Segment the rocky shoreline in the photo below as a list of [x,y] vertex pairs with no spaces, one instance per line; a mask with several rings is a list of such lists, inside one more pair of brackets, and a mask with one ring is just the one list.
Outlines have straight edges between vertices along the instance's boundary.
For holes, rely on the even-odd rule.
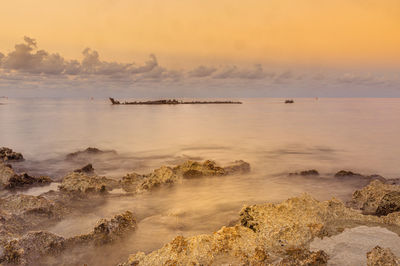
[[[318,246],[317,240],[324,241],[347,234],[362,226],[385,229],[391,238],[400,240],[400,186],[398,180],[390,180],[378,175],[366,175],[340,170],[333,178],[339,179],[350,178],[358,178],[370,182],[367,186],[354,192],[351,201],[345,202],[335,199],[324,201],[319,201],[306,194],[278,203],[269,203],[244,206],[238,215],[237,221],[213,233],[188,237],[178,236],[161,248],[146,254],[142,252],[135,253],[127,258],[120,257],[121,265],[328,265],[334,258],[331,251]],[[132,198],[162,188],[167,189],[186,180],[248,174],[251,170],[250,164],[240,159],[224,167],[211,160],[201,162],[189,161],[173,166],[162,166],[147,174],[128,173],[118,179],[98,175],[90,163],[65,175],[56,191],[48,191],[38,196],[26,195],[14,192],[29,187],[52,183],[51,177],[34,177],[24,173],[16,173],[10,164],[24,158],[10,149],[3,147],[0,159],[0,190],[10,191],[11,194],[0,198],[0,265],[18,265],[57,264],[57,257],[72,249],[84,249],[90,246],[105,246],[122,241],[128,235],[134,233],[138,226],[134,212],[126,211],[106,219],[100,219],[91,232],[69,237],[60,236],[43,229],[55,224],[74,214],[84,213],[93,206],[100,204],[111,195],[113,190],[122,190],[126,197]],[[376,244],[363,251],[363,257],[368,265],[399,265],[399,252],[396,248]],[[116,151],[103,151],[93,148],[66,155],[66,160],[76,159],[86,154],[112,153]],[[311,178],[320,174],[316,169],[288,174],[292,177],[305,176]]]

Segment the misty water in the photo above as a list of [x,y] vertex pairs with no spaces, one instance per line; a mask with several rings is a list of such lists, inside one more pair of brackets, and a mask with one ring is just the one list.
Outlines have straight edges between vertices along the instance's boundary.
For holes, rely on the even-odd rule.
[[[22,153],[27,160],[13,165],[16,170],[38,175],[49,175],[59,183],[65,174],[90,162],[94,167],[97,174],[119,179],[128,172],[147,173],[163,165],[176,165],[189,159],[194,160],[212,159],[222,166],[239,159],[249,162],[252,170],[250,174],[188,180],[176,185],[135,196],[127,195],[121,190],[112,191],[98,207],[89,209],[84,215],[72,215],[54,226],[45,229],[66,237],[89,232],[99,219],[111,217],[126,210],[132,211],[138,222],[138,229],[122,241],[112,246],[75,250],[63,256],[65,264],[81,264],[110,265],[126,260],[128,255],[140,251],[149,252],[160,247],[178,235],[188,236],[213,232],[223,226],[235,223],[243,205],[267,202],[278,202],[305,192],[320,200],[336,197],[347,201],[354,190],[365,185],[365,181],[357,179],[337,179],[332,176],[341,169],[368,174],[378,174],[390,178],[400,177],[400,166],[398,159],[400,148],[400,99],[295,99],[295,104],[283,104],[284,99],[242,99],[243,105],[201,105],[113,106],[106,100],[33,99],[1,100],[0,109],[0,146],[5,146]],[[118,153],[77,161],[65,161],[66,154],[89,147],[96,147],[103,150],[114,150]],[[315,168],[322,174],[318,177],[288,176],[288,173]],[[47,187],[33,188],[22,193],[37,195],[50,189],[57,189],[57,182]]]

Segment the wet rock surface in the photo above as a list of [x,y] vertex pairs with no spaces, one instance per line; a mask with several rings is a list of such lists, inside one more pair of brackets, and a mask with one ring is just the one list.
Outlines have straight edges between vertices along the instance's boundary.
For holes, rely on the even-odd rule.
[[317,170],[313,169],[309,170],[304,170],[300,172],[290,173],[289,172],[289,176],[293,176],[297,175],[304,176],[318,176],[319,174],[319,172]]
[[18,174],[12,169],[11,165],[3,164],[5,163],[0,162],[0,189],[14,189],[28,187],[34,185],[45,185],[51,183],[52,179],[50,177],[44,176],[35,177],[30,175],[26,173]]
[[85,173],[79,172],[72,172],[64,177],[59,187],[60,191],[64,192],[73,193],[84,193],[88,194],[93,193],[105,193],[119,186],[118,181],[101,176],[93,175],[89,175]]
[[398,231],[400,225],[398,217],[381,217],[362,215],[358,211],[348,208],[340,201],[335,199],[328,201],[320,202],[307,195],[287,200],[279,204],[266,204],[247,206],[240,212],[240,222],[232,227],[224,227],[213,234],[190,237],[178,237],[160,249],[146,255],[140,252],[130,256],[129,260],[122,265],[202,265],[229,263],[233,264],[292,265],[325,265],[328,259],[326,254],[320,250],[312,252],[308,250],[311,241],[316,238],[320,238],[339,234],[346,228],[351,228],[361,224],[388,226],[396,227]]
[[6,147],[1,147],[0,150],[0,161],[8,162],[13,161],[23,161],[24,159],[22,154],[20,153],[15,152],[11,149]]
[[94,169],[92,165],[93,164],[88,164],[83,167],[75,170],[74,171],[74,172],[79,173],[83,173],[92,174],[94,173]]
[[379,246],[374,247],[371,251],[367,253],[367,266],[393,266],[400,265],[400,259],[399,259],[394,255],[390,249],[386,248],[382,248]]
[[370,181],[377,180],[379,180],[383,182],[386,182],[386,179],[380,175],[375,174],[371,175],[364,175],[357,173],[355,173],[351,171],[341,170],[334,175],[335,178],[342,179],[346,179],[350,178],[357,179],[362,179]]
[[[369,185],[365,187],[360,190],[357,190],[353,193],[351,201],[348,202],[348,206],[353,208],[363,210],[361,211],[365,214],[388,215],[390,212],[398,211],[399,197],[397,196],[400,191],[400,186],[396,185],[387,184],[378,180],[373,180]],[[390,194],[387,196],[385,195]]]
[[66,160],[77,160],[93,156],[106,155],[115,155],[117,154],[116,151],[112,150],[101,150],[97,148],[91,147],[89,147],[82,151],[79,151],[67,154],[66,156]]
[[136,228],[136,220],[131,212],[127,211],[119,215],[114,216],[111,220],[103,219],[99,220],[96,225],[94,229],[91,233],[74,237],[67,240],[68,245],[74,245],[88,243],[92,243],[96,245],[101,245],[113,242],[123,237],[126,233],[134,231]]
[[173,167],[163,166],[149,174],[141,175],[134,173],[130,173],[123,177],[120,183],[123,189],[128,192],[136,192],[138,193],[150,190],[165,185],[170,185],[178,182],[182,182],[183,179],[189,179],[205,177],[213,177],[237,174],[244,174],[250,172],[250,164],[241,160],[235,162],[223,168],[217,165],[216,162],[209,160],[203,162],[191,161],[189,160],[180,165]]
[[87,234],[73,237],[67,239],[47,231],[31,231],[21,237],[12,239],[7,242],[3,243],[0,242],[0,248],[2,249],[2,253],[0,253],[0,263],[24,265],[37,265],[48,256],[57,256],[66,250],[86,246],[90,244],[97,245],[103,245],[111,243],[123,237],[128,233],[134,231],[136,228],[136,221],[131,212],[127,211],[127,212],[114,216],[111,220],[102,219],[98,222],[92,232]]

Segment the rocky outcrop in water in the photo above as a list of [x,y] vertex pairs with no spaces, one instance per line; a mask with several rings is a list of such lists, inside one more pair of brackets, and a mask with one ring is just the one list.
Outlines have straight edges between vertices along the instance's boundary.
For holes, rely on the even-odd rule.
[[11,166],[0,162],[0,190],[3,189],[13,189],[26,187],[34,185],[44,185],[48,184],[52,182],[52,178],[45,176],[36,177],[29,175],[26,173],[19,174],[15,173]]
[[367,254],[367,266],[393,266],[400,265],[400,259],[395,256],[391,251],[390,249],[386,248],[382,248],[379,246],[377,246],[369,252]]
[[400,234],[400,213],[392,213],[385,217],[362,215],[358,211],[348,208],[340,201],[335,199],[328,201],[320,202],[307,195],[290,199],[278,204],[269,203],[244,207],[240,214],[240,222],[232,227],[224,227],[213,234],[190,237],[178,237],[160,249],[146,255],[140,252],[130,256],[129,260],[121,265],[182,265],[239,264],[262,265],[326,265],[327,255],[320,251],[310,252],[308,248],[311,241],[316,237],[320,238],[337,234],[348,228],[354,227],[362,224],[367,225],[378,224],[384,227],[388,227]]
[[122,238],[128,233],[136,229],[136,221],[131,212],[127,211],[127,212],[114,216],[111,220],[102,219],[98,222],[92,232],[87,234],[65,239],[65,238],[49,232],[43,231],[37,231],[29,232],[21,237],[10,240],[5,243],[0,243],[0,263],[26,265],[32,265],[40,263],[40,260],[47,256],[56,256],[65,250],[81,246],[85,246],[89,244],[102,245],[110,243]]
[[132,213],[128,211],[124,212],[115,216],[110,220],[104,219],[99,220],[91,233],[83,235],[73,237],[67,240],[68,245],[75,245],[79,244],[92,243],[96,245],[101,245],[113,242],[121,238],[126,234],[135,230],[136,228],[136,221]]
[[0,198],[0,244],[1,244],[16,236],[21,235],[30,230],[35,230],[41,227],[51,225],[61,220],[62,217],[67,213],[67,209],[63,206],[41,196],[32,196],[19,194],[17,195],[12,195],[4,198]]
[[290,173],[289,172],[289,176],[294,176],[298,175],[303,176],[318,176],[319,174],[319,172],[317,170],[313,169],[309,170],[304,170],[300,172]]
[[379,180],[383,182],[387,181],[386,180],[385,178],[380,175],[375,174],[371,175],[364,175],[357,173],[355,173],[351,171],[341,170],[334,175],[335,178],[342,179],[347,179],[351,178],[356,179],[361,179],[369,181],[375,180]]
[[88,164],[81,168],[74,170],[74,172],[79,173],[93,174],[94,173],[94,169],[92,165],[93,164],[88,163],[90,164]]
[[203,162],[187,161],[180,165],[173,167],[163,166],[146,175],[141,175],[134,173],[128,174],[122,178],[121,183],[122,188],[128,192],[141,192],[151,190],[162,185],[168,185],[179,182],[183,179],[188,179],[206,177],[248,173],[250,171],[250,167],[249,163],[242,161],[235,161],[234,163],[223,168],[217,165],[214,161],[207,160]]
[[59,187],[60,191],[64,192],[73,193],[82,193],[86,194],[95,193],[104,193],[113,189],[119,186],[118,181],[101,176],[93,175],[89,175],[85,173],[79,172],[73,172],[68,174],[63,178],[62,182]]
[[348,202],[348,206],[353,208],[362,210],[363,214],[367,214],[386,215],[392,212],[400,211],[400,198],[398,195],[400,192],[400,186],[396,185],[387,184],[382,182],[378,180],[373,180],[369,185],[365,187],[360,190],[357,190],[353,193],[352,200]]
[[0,161],[8,162],[13,161],[23,161],[24,159],[21,153],[14,152],[12,149],[4,147],[3,147],[1,148],[0,149]]
[[82,158],[90,157],[90,156],[109,155],[115,155],[117,154],[116,151],[112,150],[101,150],[97,148],[91,147],[89,147],[82,151],[79,151],[67,154],[66,157],[67,160],[78,160]]

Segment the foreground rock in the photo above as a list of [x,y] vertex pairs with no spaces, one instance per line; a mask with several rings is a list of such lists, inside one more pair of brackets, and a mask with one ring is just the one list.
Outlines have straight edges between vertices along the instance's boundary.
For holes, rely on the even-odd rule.
[[38,177],[31,176],[26,173],[19,174],[15,173],[11,166],[0,162],[0,190],[3,189],[13,189],[26,187],[34,185],[44,185],[48,184],[52,182],[52,179],[46,176],[42,176]]
[[179,236],[162,248],[147,255],[141,252],[130,256],[129,260],[121,265],[197,265],[224,264],[277,265],[326,265],[327,257],[323,251],[309,251],[310,242],[314,239],[339,234],[346,228],[350,228],[360,225],[374,225],[378,224],[383,227],[388,227],[400,234],[400,213],[393,213],[383,217],[362,215],[358,211],[348,208],[340,201],[335,199],[328,201],[320,202],[307,195],[287,200],[280,204],[266,204],[247,206],[241,211],[239,223],[232,227],[225,227],[212,234],[184,238]]
[[217,165],[214,161],[207,160],[203,162],[189,161],[172,168],[167,166],[163,166],[149,174],[141,175],[135,173],[131,173],[124,176],[120,182],[123,189],[128,192],[138,192],[138,193],[154,189],[163,185],[170,185],[174,183],[182,181],[182,179],[188,179],[206,177],[248,173],[250,171],[250,167],[249,163],[242,161],[236,161],[232,164],[223,168]]
[[348,202],[348,206],[356,209],[360,209],[365,214],[386,215],[390,213],[400,211],[400,186],[396,185],[387,184],[382,182],[378,180],[373,180],[369,185],[365,187],[360,190],[357,190],[353,193],[352,200]]
[[57,223],[67,213],[67,209],[53,201],[52,201],[40,196],[32,196],[19,194],[17,195],[13,195],[0,199],[0,245],[12,238],[23,234],[30,230],[35,230]]
[[82,193],[86,194],[95,193],[104,193],[113,189],[119,186],[118,181],[101,176],[93,175],[89,175],[85,173],[81,172],[72,172],[65,176],[62,182],[59,187],[60,191],[70,193]]
[[116,151],[112,150],[101,150],[97,148],[92,147],[88,147],[88,148],[82,151],[79,151],[67,154],[66,157],[67,160],[77,160],[85,158],[92,156],[107,155],[115,155],[117,154]]
[[101,245],[113,242],[123,237],[128,233],[136,229],[136,221],[131,212],[128,211],[118,215],[109,220],[103,219],[99,221],[91,233],[66,239],[53,233],[42,231],[29,232],[23,236],[9,241],[3,245],[3,251],[0,255],[0,263],[27,265],[39,265],[41,260],[45,257],[52,256],[56,256],[67,249],[71,249],[81,246],[87,246],[88,244]]
[[24,159],[21,153],[14,152],[12,149],[4,147],[3,147],[1,148],[0,149],[0,161],[8,162],[13,161],[23,161]]
[[381,248],[380,246],[377,246],[369,252],[367,254],[367,265],[370,266],[393,266],[400,265],[400,259],[399,259],[392,253],[390,249]]

